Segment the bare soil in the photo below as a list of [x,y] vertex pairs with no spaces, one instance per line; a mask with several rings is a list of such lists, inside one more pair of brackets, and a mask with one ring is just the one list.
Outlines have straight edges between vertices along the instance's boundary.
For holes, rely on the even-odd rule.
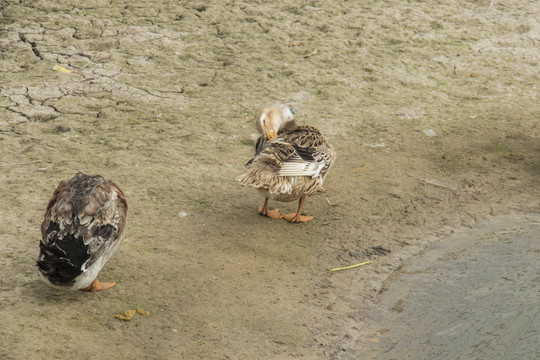
[[[0,319],[0,359],[198,359],[341,359],[383,282],[405,260],[432,242],[462,227],[472,227],[494,215],[520,211],[539,212],[540,191],[540,78],[540,3],[536,1],[443,0],[437,1],[216,1],[212,2],[93,0],[83,2],[0,0]],[[128,197],[129,217],[124,241],[101,273],[100,279],[117,281],[116,287],[100,293],[60,292],[41,282],[34,265],[44,207],[58,183],[79,171],[102,175],[118,184]],[[303,225],[259,217],[255,210],[263,203],[257,192],[234,182],[253,152],[256,116],[261,107],[279,100],[294,107],[298,122],[319,127],[338,151],[338,158],[325,183],[328,194],[307,200],[304,212],[316,219]],[[135,315],[130,322],[112,317],[141,306],[150,316]],[[331,273],[327,269],[369,261],[364,267]],[[291,213],[297,204],[271,204]]]

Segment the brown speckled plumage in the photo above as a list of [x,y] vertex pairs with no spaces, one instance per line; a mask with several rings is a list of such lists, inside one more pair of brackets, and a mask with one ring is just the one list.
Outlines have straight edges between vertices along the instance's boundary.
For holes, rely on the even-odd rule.
[[[292,201],[311,196],[324,192],[323,181],[336,157],[334,148],[315,127],[308,125],[297,125],[289,108],[281,105],[265,109],[258,120],[257,127],[260,132],[270,134],[273,126],[277,137],[270,139],[264,134],[257,140],[255,157],[246,164],[247,172],[236,179],[242,184],[252,186],[263,192],[266,198],[282,201]],[[280,117],[276,115],[272,124],[268,125],[266,120],[272,112],[276,113],[278,108],[284,115]],[[287,111],[291,114],[287,119]],[[263,129],[265,126],[271,130]]]
[[53,285],[80,288],[88,286],[88,280],[80,281],[82,275],[95,264],[99,269],[92,270],[96,275],[108,259],[116,250],[122,237],[127,218],[127,203],[125,195],[116,185],[100,176],[91,176],[79,173],[71,179],[60,182],[48,204],[41,227],[42,237],[40,244],[40,252],[37,262],[42,275]]
[[[269,192],[271,198],[281,201],[292,201],[304,196],[312,196],[324,190],[322,186],[324,178],[335,159],[335,152],[333,148],[316,128],[308,125],[303,125],[295,127],[284,133],[279,133],[277,138],[270,140],[266,140],[263,135],[257,142],[264,143],[256,156],[248,163],[247,172],[237,178],[238,182]],[[288,176],[283,172],[289,164],[294,166],[293,172],[299,175]],[[303,170],[309,175],[301,175]]]

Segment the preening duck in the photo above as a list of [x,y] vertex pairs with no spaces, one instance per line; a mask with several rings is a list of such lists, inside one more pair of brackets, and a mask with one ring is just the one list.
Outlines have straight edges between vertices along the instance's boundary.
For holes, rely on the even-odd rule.
[[40,274],[46,283],[53,286],[68,289],[91,291],[105,290],[115,285],[115,282],[100,282],[96,277],[104,265],[117,249],[121,241],[127,218],[127,203],[125,195],[116,185],[100,176],[90,176],[79,172],[72,179],[62,181],[54,192],[48,204],[41,227],[42,237],[40,244],[40,252],[37,259],[37,264]]
[[[315,127],[307,125],[297,125],[292,111],[289,107],[280,104],[265,108],[257,119],[256,124],[258,130],[261,135],[258,139],[255,146],[255,157],[246,164],[247,172],[236,179],[242,184],[253,186],[265,195],[264,205],[258,208],[258,213],[272,218],[283,218],[290,222],[304,222],[312,220],[311,216],[301,216],[303,206],[306,198],[324,192],[323,181],[336,158],[336,154],[333,147]],[[297,213],[281,215],[278,210],[271,210],[267,208],[269,199],[285,202],[299,200]]]

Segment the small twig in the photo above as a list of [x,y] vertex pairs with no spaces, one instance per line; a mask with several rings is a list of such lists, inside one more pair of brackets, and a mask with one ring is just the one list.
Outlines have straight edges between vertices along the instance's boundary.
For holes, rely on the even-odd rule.
[[330,272],[339,271],[354,268],[358,267],[372,263],[372,261],[368,261],[358,264],[345,267],[329,269]]
[[491,0],[490,3],[490,4],[487,11],[490,11],[492,8],[494,4],[494,0]]
[[318,49],[316,49],[308,53],[301,56],[301,58],[308,58],[318,53]]
[[336,206],[336,204],[331,202],[328,198],[329,197],[325,195],[325,198],[328,203],[332,206]]
[[424,179],[419,179],[419,180],[421,183],[430,185],[443,188],[448,188],[455,191],[456,189],[456,187],[445,184],[435,179],[426,178]]
[[0,164],[0,167],[15,166],[22,165],[26,165],[30,164],[39,163],[42,161],[40,160],[35,161],[22,163],[18,163],[4,164]]

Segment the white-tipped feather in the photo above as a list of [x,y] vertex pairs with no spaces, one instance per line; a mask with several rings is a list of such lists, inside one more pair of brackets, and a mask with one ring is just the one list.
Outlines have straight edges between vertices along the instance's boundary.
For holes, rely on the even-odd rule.
[[295,161],[293,162],[287,162],[283,163],[278,173],[278,176],[310,176],[314,178],[319,176],[321,169],[324,167],[325,163],[309,162],[299,162]]
[[93,216],[85,215],[79,215],[80,217],[80,224],[82,225],[86,225],[90,223],[93,219]]

